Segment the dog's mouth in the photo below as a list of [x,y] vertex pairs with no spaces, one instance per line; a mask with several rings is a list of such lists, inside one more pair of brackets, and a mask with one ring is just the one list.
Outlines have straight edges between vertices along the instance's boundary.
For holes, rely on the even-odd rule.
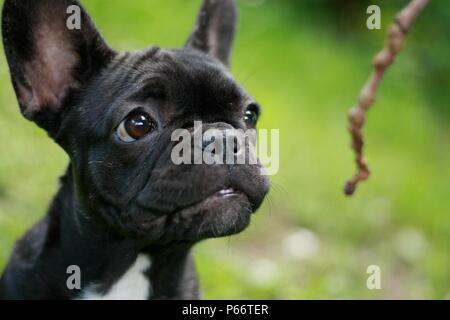
[[238,191],[235,191],[233,188],[229,187],[231,188],[222,189],[219,191],[213,194],[213,196],[226,197],[224,198],[235,196],[238,194]]
[[226,187],[217,191],[197,202],[176,210],[170,213],[159,214],[137,214],[134,219],[121,225],[131,232],[137,237],[153,240],[165,241],[178,240],[199,240],[207,238],[225,236],[237,233],[243,230],[249,224],[251,215],[254,211],[248,196],[243,192],[231,187]]
[[215,211],[219,210],[224,206],[234,205],[232,204],[238,200],[245,200],[248,204],[248,208],[250,208],[250,203],[247,196],[242,192],[229,187],[230,188],[225,188],[218,191],[200,201],[193,204],[180,209],[173,213],[174,214],[182,215],[199,214],[204,213],[207,211]]

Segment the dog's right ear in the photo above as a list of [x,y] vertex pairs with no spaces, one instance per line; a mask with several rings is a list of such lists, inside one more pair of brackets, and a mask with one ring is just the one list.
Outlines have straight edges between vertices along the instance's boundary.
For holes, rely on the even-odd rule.
[[198,50],[211,55],[218,59],[224,64],[228,66],[236,29],[237,11],[235,0],[204,0],[193,31],[184,47]]
[[60,125],[62,116],[76,93],[90,78],[96,74],[112,60],[116,53],[106,45],[90,18],[77,0],[5,0],[3,9],[2,22],[2,28],[4,47],[10,70],[13,84],[23,115],[48,131],[51,136],[56,136]]

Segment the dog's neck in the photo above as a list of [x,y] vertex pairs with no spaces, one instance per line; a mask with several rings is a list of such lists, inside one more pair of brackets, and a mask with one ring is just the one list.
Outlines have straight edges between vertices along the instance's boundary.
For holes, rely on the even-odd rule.
[[[61,186],[46,216],[18,245],[18,251],[32,253],[32,270],[25,271],[39,274],[36,278],[45,279],[45,286],[51,288],[47,298],[52,298],[56,295],[66,298],[110,299],[136,299],[140,298],[163,299],[198,299],[198,289],[197,278],[190,253],[191,245],[145,246],[138,244],[136,240],[121,236],[115,232],[99,219],[93,219],[92,214],[85,209],[77,199],[70,166],[65,176],[61,178]],[[67,272],[69,266],[77,266],[81,272],[81,289],[69,289],[66,283],[71,274]],[[136,291],[146,291],[139,296],[129,294],[124,286],[133,286],[132,293],[136,295]],[[142,288],[143,281],[147,281],[148,289]],[[24,261],[25,265],[30,261]]]

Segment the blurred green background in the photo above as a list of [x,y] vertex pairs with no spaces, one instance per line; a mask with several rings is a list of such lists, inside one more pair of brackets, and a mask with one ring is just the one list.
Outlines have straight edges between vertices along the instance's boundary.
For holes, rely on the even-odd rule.
[[[254,95],[264,108],[260,128],[280,128],[280,171],[272,180],[270,196],[245,233],[229,238],[209,240],[194,248],[205,299],[293,299],[450,298],[450,35],[450,2],[432,1],[410,34],[404,49],[382,83],[375,107],[370,112],[366,128],[367,154],[373,174],[351,199],[342,194],[343,183],[355,172],[347,129],[346,112],[356,101],[360,88],[370,73],[372,56],[382,47],[388,26],[394,15],[408,1],[314,0],[305,1],[239,0],[240,14],[239,32],[234,52],[232,70],[237,79]],[[57,177],[63,173],[68,159],[61,149],[50,140],[43,131],[21,117],[10,82],[6,61],[1,47],[0,67],[0,271],[4,267],[15,241],[43,215],[57,187]],[[119,50],[136,50],[155,44],[166,47],[181,47],[189,33],[199,6],[198,0],[89,0],[84,3],[108,42]],[[382,29],[371,31],[366,28],[366,9],[369,4],[379,4],[382,12]],[[369,290],[366,286],[368,265],[377,265],[381,268],[382,290]]]

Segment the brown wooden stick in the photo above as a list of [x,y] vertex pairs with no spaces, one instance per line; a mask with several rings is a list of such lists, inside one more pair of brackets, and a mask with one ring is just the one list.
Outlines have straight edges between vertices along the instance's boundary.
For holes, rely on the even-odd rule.
[[389,29],[388,36],[384,47],[375,57],[373,61],[374,68],[372,73],[360,93],[358,104],[349,111],[349,129],[352,139],[352,147],[356,155],[357,172],[352,179],[347,182],[344,189],[345,195],[353,195],[359,182],[368,179],[370,172],[369,168],[363,153],[364,140],[363,135],[363,126],[366,119],[367,112],[375,101],[378,87],[383,76],[388,67],[393,63],[396,56],[401,49],[407,33],[409,32],[416,19],[430,0],[411,0],[409,4],[398,14]]

